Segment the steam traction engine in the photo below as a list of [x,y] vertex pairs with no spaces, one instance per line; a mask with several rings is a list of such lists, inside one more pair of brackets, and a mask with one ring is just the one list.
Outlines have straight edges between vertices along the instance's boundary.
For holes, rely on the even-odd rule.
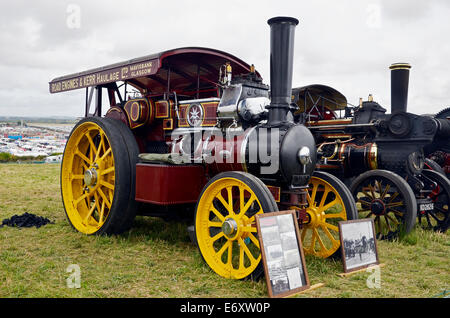
[[293,98],[299,108],[295,115],[297,121],[306,123],[314,135],[317,143],[319,156],[318,169],[335,174],[347,183],[359,207],[360,217],[370,217],[374,218],[378,238],[392,238],[403,232],[409,232],[415,224],[417,215],[419,223],[425,227],[444,232],[449,227],[449,213],[450,183],[444,175],[432,170],[424,169],[424,165],[429,166],[434,163],[424,157],[424,148],[432,147],[440,140],[447,140],[450,133],[449,121],[441,119],[407,113],[407,97],[410,66],[404,63],[391,65],[391,114],[386,114],[386,110],[373,100],[373,96],[356,107],[348,107],[345,97],[334,89],[321,85],[314,85],[293,89]]
[[[295,18],[278,17],[268,20],[271,30],[271,88],[263,84],[260,76],[254,67],[225,52],[202,48],[182,48],[55,79],[50,84],[50,91],[54,93],[79,88],[86,88],[86,117],[75,126],[67,143],[61,169],[62,198],[69,222],[77,231],[87,234],[114,234],[129,230],[136,214],[167,216],[174,210],[188,214],[189,208],[195,205],[194,222],[196,240],[201,254],[208,265],[221,276],[238,279],[250,276],[256,277],[263,273],[254,214],[287,209],[296,209],[302,228],[302,239],[306,252],[325,258],[340,251],[337,221],[357,218],[356,205],[349,191],[339,179],[325,172],[315,172],[316,148],[313,136],[304,125],[294,123],[291,102],[294,30],[298,22]],[[105,90],[111,106],[102,118],[102,103]],[[127,98],[127,90],[131,87],[139,92],[136,98]],[[95,99],[95,111],[90,115],[90,105]]]

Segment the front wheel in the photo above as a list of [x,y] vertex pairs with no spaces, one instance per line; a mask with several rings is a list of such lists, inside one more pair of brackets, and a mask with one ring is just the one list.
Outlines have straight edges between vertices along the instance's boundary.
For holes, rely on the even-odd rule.
[[236,279],[242,279],[248,277],[256,279],[262,276],[264,271],[261,260],[261,254],[256,225],[255,214],[278,211],[276,203],[265,185],[252,175],[240,172],[224,172],[211,179],[205,186],[200,195],[195,214],[195,233],[197,242],[201,255],[210,268],[222,277]]
[[328,173],[315,171],[310,180],[307,198],[308,206],[306,210],[307,216],[307,221],[301,225],[301,239],[305,254],[313,255],[322,258],[339,255],[340,251],[339,221],[353,220],[358,218],[355,202],[350,192],[343,182],[336,177]]

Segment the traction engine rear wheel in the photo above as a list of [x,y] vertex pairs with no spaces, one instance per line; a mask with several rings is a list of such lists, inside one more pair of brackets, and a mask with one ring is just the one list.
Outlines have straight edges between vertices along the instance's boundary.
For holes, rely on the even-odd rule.
[[133,165],[130,159],[130,154],[136,145],[122,135],[120,126],[120,122],[106,118],[90,117],[81,120],[73,129],[65,148],[61,169],[61,192],[66,215],[71,225],[78,231],[85,234],[118,234],[129,229],[135,215],[134,206],[130,201],[134,190],[134,174]]
[[374,222],[377,239],[392,239],[402,234],[408,233],[413,229],[417,214],[417,202],[414,194],[408,183],[400,176],[392,172],[384,170],[372,170],[364,173],[357,177],[353,182],[351,186],[351,191],[359,208],[359,218],[373,218]]
[[195,231],[198,245],[201,255],[210,268],[222,277],[236,279],[250,278],[257,279],[263,274],[259,241],[257,235],[255,215],[261,213],[278,211],[277,205],[266,186],[254,176],[241,172],[224,172],[211,179],[204,188],[201,194],[196,208],[195,223]]
[[328,173],[315,171],[309,182],[309,188],[307,197],[308,205],[306,211],[308,220],[301,227],[301,239],[305,254],[308,254],[323,258],[340,255],[340,240],[338,222],[343,221],[357,219],[357,212],[355,202],[348,188],[336,177]]

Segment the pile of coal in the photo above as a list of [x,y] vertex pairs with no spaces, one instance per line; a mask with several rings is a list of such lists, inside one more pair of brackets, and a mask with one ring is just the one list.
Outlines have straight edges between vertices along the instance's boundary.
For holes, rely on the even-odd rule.
[[33,214],[27,213],[25,213],[21,215],[15,215],[13,216],[9,219],[4,219],[1,224],[0,227],[6,226],[17,227],[32,227],[34,226],[38,228],[45,225],[50,223],[52,224],[55,222],[51,222],[48,218],[37,216]]

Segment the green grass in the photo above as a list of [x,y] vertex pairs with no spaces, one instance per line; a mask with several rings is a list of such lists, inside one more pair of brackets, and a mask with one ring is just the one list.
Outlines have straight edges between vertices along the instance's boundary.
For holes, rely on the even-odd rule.
[[[0,297],[230,297],[268,297],[265,280],[255,282],[247,280],[237,281],[224,279],[212,272],[202,259],[197,249],[189,240],[185,223],[168,223],[156,218],[138,217],[132,230],[120,236],[106,237],[86,236],[74,231],[66,220],[60,197],[59,182],[59,165],[48,164],[40,165],[9,165],[0,165],[0,220],[27,212],[46,217],[56,222],[40,228],[0,228]],[[307,256],[306,263],[311,284],[325,283],[324,287],[295,297],[431,297],[450,288],[449,254],[450,248],[450,233],[440,234],[416,229],[400,241],[388,242],[382,241],[378,242],[380,261],[386,265],[381,270],[381,288],[367,288],[366,281],[371,273],[363,272],[344,278],[338,276],[342,271],[341,260],[321,259]],[[66,282],[70,274],[66,271],[69,264],[79,264],[81,271],[81,288],[68,288]]]

